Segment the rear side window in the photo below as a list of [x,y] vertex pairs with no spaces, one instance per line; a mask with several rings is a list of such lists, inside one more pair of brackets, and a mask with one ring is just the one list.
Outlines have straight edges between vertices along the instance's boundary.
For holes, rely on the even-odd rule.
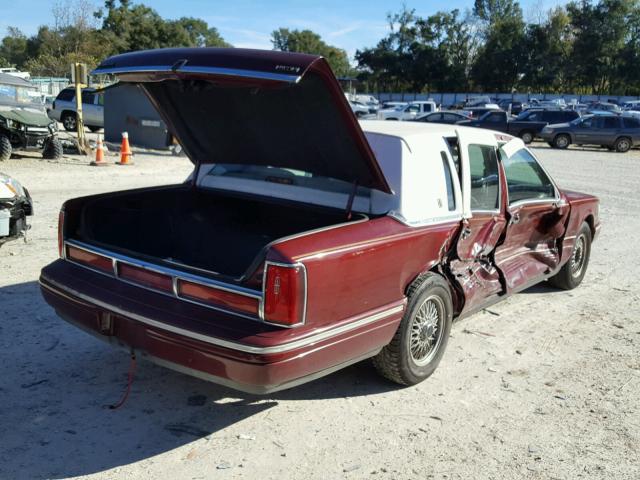
[[533,156],[526,149],[521,149],[510,157],[503,160],[503,165],[508,186],[509,204],[525,200],[537,200],[555,197],[555,190],[549,178]]
[[471,207],[472,211],[494,211],[499,208],[499,180],[497,158],[495,150],[492,146],[480,145],[469,145],[469,157],[471,180]]
[[56,100],[68,101],[72,100],[75,96],[75,92],[71,89],[65,89],[60,92],[56,98]]
[[95,92],[83,91],[82,94],[82,103],[87,104],[93,104],[94,102],[95,96]]
[[614,129],[619,128],[619,119],[616,117],[607,117],[605,118],[604,119],[604,124],[603,128],[608,129]]
[[624,128],[640,128],[640,120],[636,119],[637,118],[624,117],[623,120]]
[[447,156],[445,152],[441,152],[441,155],[445,177],[446,186],[448,202],[448,211],[455,211],[456,207],[455,200],[453,178],[449,163]]

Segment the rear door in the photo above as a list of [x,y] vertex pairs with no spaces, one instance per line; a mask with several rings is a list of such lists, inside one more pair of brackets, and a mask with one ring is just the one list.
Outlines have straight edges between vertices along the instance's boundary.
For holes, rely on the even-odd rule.
[[621,118],[616,116],[606,116],[601,119],[602,121],[602,127],[601,132],[598,138],[598,144],[603,145],[612,145],[618,137],[621,132]]
[[465,305],[463,311],[467,311],[481,304],[488,296],[498,293],[502,290],[500,272],[496,269],[492,259],[493,253],[506,225],[502,199],[503,191],[498,160],[497,141],[494,133],[480,129],[476,130],[465,129],[457,131],[459,163],[461,170],[463,201],[463,226],[456,245],[457,259],[450,263],[452,270],[465,294]]
[[566,218],[569,212],[569,207],[560,197],[557,189],[547,174],[530,152],[519,139],[515,139],[500,148],[499,152],[507,188],[506,197],[508,222],[503,240],[494,253],[495,263],[504,276],[508,293],[538,282],[545,275],[556,269],[560,261],[560,252],[558,240],[564,233]]
[[580,144],[593,144],[597,143],[596,139],[601,135],[602,117],[594,116],[583,119],[576,127],[574,135],[575,137],[575,143]]

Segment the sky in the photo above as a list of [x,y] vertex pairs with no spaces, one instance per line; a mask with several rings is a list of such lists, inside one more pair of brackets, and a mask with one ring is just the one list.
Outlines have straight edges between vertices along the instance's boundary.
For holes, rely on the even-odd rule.
[[[244,0],[219,1],[203,0],[144,0],[136,3],[143,3],[155,9],[165,18],[178,18],[184,16],[203,18],[209,25],[217,28],[225,40],[237,47],[271,49],[270,32],[280,27],[295,29],[310,29],[320,34],[327,43],[345,49],[352,59],[356,49],[374,46],[388,31],[385,14],[399,11],[404,3],[410,8],[414,8],[419,16],[427,16],[441,10],[451,10],[455,8],[464,11],[473,7],[473,0],[426,0],[421,1],[403,0],[329,0],[321,1],[269,0],[254,1]],[[7,27],[15,26],[28,35],[36,33],[39,25],[51,23],[51,11],[54,4],[64,3],[66,0],[27,0],[20,1],[0,0],[0,37],[5,35]],[[520,0],[526,19],[538,13],[565,1],[560,0]],[[96,7],[102,6],[103,2],[95,0]]]

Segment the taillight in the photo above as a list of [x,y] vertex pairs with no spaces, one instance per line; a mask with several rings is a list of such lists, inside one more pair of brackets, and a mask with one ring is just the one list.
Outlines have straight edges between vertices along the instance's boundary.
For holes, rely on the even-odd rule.
[[118,262],[117,270],[119,278],[162,291],[169,292],[173,292],[173,281],[171,276],[153,271],[140,267]]
[[113,273],[113,263],[110,258],[69,245],[67,245],[65,254],[67,259],[71,260],[95,269],[108,273]]
[[292,265],[273,263],[267,262],[265,270],[264,289],[264,321],[276,324],[290,326],[300,325],[305,322],[306,299],[306,272],[304,266],[300,264]]
[[257,317],[259,312],[259,301],[257,298],[203,285],[189,281],[178,279],[177,292],[179,297],[235,311],[252,315]]
[[63,233],[64,225],[64,210],[59,211],[58,226],[58,243],[59,257],[64,259],[64,231]]

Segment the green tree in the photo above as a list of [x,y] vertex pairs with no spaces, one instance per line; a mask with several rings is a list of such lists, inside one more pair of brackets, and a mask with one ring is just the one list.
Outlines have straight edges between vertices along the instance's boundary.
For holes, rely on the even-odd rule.
[[15,66],[21,69],[28,57],[28,39],[18,28],[12,27],[8,27],[6,36],[2,40],[0,44],[0,63],[4,66]]
[[526,60],[525,39],[525,24],[519,3],[512,0],[476,0],[474,10],[475,15],[485,24],[484,37],[484,44],[480,47],[478,55],[472,68],[472,78],[476,86],[484,90],[493,92],[504,91],[509,92],[516,88],[523,71]]
[[309,30],[290,30],[286,28],[280,28],[273,32],[271,41],[275,50],[306,53],[320,55],[324,57],[328,62],[337,76],[346,76],[352,73],[347,54],[344,50],[327,44],[322,39],[318,34]]

